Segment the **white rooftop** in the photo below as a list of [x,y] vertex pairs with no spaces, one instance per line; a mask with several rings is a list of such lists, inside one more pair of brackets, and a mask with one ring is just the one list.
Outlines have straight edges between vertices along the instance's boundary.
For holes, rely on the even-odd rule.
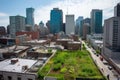
[[35,43],[42,43],[47,41],[45,40],[30,40],[32,41],[28,41],[26,42]]
[[[28,69],[32,67],[32,65],[33,65],[38,61],[36,60],[32,60],[24,59],[14,58],[12,59],[8,59],[0,62],[0,71],[16,72],[23,73],[25,72],[25,70],[23,71],[22,67],[26,65],[27,65]],[[14,59],[18,59],[18,62],[14,63],[16,64],[11,64],[11,60],[13,60]]]
[[95,43],[102,44],[104,42],[101,40],[95,40]]

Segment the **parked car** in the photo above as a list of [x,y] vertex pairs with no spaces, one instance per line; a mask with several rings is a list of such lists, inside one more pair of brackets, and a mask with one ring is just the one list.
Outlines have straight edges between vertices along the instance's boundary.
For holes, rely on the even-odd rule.
[[108,69],[111,70],[112,70],[112,66],[108,65]]
[[103,64],[108,65],[108,62],[105,60],[103,60]]

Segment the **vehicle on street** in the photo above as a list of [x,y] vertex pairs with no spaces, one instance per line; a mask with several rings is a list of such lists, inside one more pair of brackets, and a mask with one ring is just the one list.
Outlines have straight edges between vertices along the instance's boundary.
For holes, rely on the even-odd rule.
[[112,66],[108,65],[108,69],[111,70],[112,70]]
[[103,64],[108,65],[108,62],[105,60],[103,60]]
[[100,60],[103,61],[103,57],[101,56],[100,55]]

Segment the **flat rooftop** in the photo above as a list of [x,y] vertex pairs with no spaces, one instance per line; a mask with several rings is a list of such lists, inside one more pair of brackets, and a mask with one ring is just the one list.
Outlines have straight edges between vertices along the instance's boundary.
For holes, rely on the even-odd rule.
[[67,42],[70,44],[81,44],[81,42],[73,41],[71,42]]
[[0,53],[4,53],[14,51],[18,51],[23,50],[29,48],[28,46],[17,46],[17,48],[14,44],[14,46],[2,48],[0,48]]
[[72,39],[57,39],[57,41],[72,41]]
[[95,40],[95,43],[102,44],[103,44],[103,41],[101,40]]
[[[27,70],[28,69],[32,67],[37,61],[37,60],[21,59],[19,58],[15,58],[11,59],[8,59],[0,62],[0,71],[14,72],[23,73],[25,73]],[[18,59],[18,62],[14,63],[16,64],[11,64],[11,60],[13,60],[14,59]],[[27,69],[25,70],[23,70],[23,66],[27,66]]]
[[30,40],[32,41],[27,41],[27,43],[43,43],[47,41],[48,40]]

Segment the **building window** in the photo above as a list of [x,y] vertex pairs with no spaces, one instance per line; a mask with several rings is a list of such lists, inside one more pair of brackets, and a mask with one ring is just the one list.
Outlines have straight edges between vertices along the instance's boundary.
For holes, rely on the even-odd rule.
[[12,77],[10,76],[8,76],[8,80],[12,80]]
[[29,78],[28,78],[28,80],[34,80]]
[[21,80],[21,76],[20,78],[19,76],[17,80]]
[[0,75],[0,80],[4,80],[3,75]]

